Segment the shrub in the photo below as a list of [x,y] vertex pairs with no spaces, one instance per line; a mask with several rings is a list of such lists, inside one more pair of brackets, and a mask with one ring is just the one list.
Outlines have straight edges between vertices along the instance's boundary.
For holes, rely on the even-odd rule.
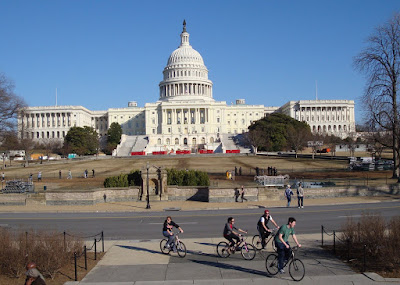
[[121,174],[117,176],[115,176],[109,177],[105,179],[103,184],[105,188],[118,187],[141,186],[142,184],[141,174],[139,170],[135,170],[133,171],[132,171],[128,174]]
[[342,232],[338,237],[342,243],[338,245],[340,253],[339,254],[351,259],[353,258],[357,261],[353,264],[357,267],[361,268],[363,261],[363,249],[365,245],[367,266],[373,270],[389,272],[398,267],[400,262],[400,217],[393,217],[387,224],[384,218],[380,215],[366,212],[362,216],[358,223],[352,219],[348,219],[346,223],[342,228]]
[[74,252],[82,252],[83,248],[83,240],[69,236],[66,239],[64,248],[64,235],[54,232],[36,232],[32,231],[26,232],[15,232],[5,229],[0,229],[0,273],[12,277],[20,277],[25,271],[25,267],[28,262],[35,262],[42,274],[46,277],[54,278],[59,269],[70,263]]
[[167,184],[169,185],[188,186],[209,186],[209,178],[207,173],[203,171],[191,170],[166,169],[168,178]]

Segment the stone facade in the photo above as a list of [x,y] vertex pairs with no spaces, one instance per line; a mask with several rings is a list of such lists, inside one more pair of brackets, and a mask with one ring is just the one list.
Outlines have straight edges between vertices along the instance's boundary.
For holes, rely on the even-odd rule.
[[244,133],[253,122],[262,118],[266,115],[275,112],[281,112],[299,120],[307,122],[311,127],[312,131],[321,133],[334,134],[344,137],[355,131],[354,108],[354,101],[348,100],[309,100],[291,101],[280,107],[267,107],[263,105],[247,105],[244,99],[238,99],[230,104],[224,101],[214,101],[213,96],[213,83],[208,77],[208,70],[199,52],[192,48],[189,41],[189,35],[184,24],[179,47],[172,52],[163,71],[163,79],[159,84],[159,101],[152,103],[146,103],[144,107],[138,107],[135,101],[129,102],[127,108],[111,108],[106,111],[91,111],[81,106],[28,107],[21,111],[18,121],[19,129],[19,136],[41,141],[52,139],[63,140],[70,127],[75,126],[79,127],[88,126],[92,127],[99,133],[100,137],[105,137],[110,124],[115,122],[120,124],[125,135],[132,136],[147,136],[148,140],[147,153],[158,151],[166,151],[208,149],[214,150],[216,141],[223,135],[232,135]]

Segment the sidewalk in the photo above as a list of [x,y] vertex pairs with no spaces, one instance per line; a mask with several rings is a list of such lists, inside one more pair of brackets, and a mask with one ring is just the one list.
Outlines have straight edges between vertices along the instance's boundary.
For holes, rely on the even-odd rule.
[[[105,245],[108,249],[106,254],[93,270],[80,282],[67,282],[63,285],[99,285],[103,284],[128,285],[189,284],[280,284],[294,284],[288,273],[269,277],[265,268],[265,258],[273,250],[268,247],[268,251],[258,252],[254,260],[245,261],[238,252],[227,258],[220,258],[216,253],[216,246],[223,238],[203,238],[201,239],[187,239],[183,240],[187,248],[187,254],[185,258],[180,258],[175,254],[165,255],[160,252],[159,244],[160,240],[133,241],[110,241]],[[306,274],[303,280],[296,284],[400,284],[400,279],[385,279],[374,273],[366,274],[359,274],[354,272],[345,264],[320,247],[319,234],[301,235],[302,246],[297,255],[304,263],[306,270]]]
[[[93,205],[59,205],[55,206],[47,205],[4,206],[0,206],[0,213],[11,212],[9,213],[34,212],[120,212],[142,212],[146,211],[187,210],[227,209],[253,208],[268,207],[286,207],[286,201],[282,200],[277,201],[251,201],[243,203],[236,203],[232,202],[222,203],[214,203],[191,201],[161,201],[151,202],[151,210],[146,209],[146,201],[134,202],[115,202],[101,203]],[[305,208],[309,205],[348,204],[349,203],[378,203],[381,201],[387,201],[400,198],[395,195],[385,195],[387,196],[363,197],[338,197],[315,199],[305,198],[304,202]],[[293,207],[295,206],[297,201],[293,200]]]

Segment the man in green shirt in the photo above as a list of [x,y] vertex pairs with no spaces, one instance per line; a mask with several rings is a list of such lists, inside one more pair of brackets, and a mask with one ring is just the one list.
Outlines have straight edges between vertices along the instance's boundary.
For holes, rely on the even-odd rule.
[[294,228],[296,224],[296,219],[292,217],[289,217],[288,222],[286,225],[282,225],[279,229],[278,233],[275,237],[275,244],[277,248],[278,256],[278,269],[280,273],[284,273],[283,266],[284,262],[284,258],[286,261],[290,256],[291,252],[290,251],[290,246],[288,241],[289,235],[292,235],[293,239],[296,243],[299,248],[302,245],[298,243],[295,233]]

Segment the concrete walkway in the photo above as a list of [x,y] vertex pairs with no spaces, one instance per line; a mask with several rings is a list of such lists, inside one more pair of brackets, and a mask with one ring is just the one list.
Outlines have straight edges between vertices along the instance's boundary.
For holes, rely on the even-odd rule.
[[[113,284],[117,285],[172,284],[254,284],[285,284],[294,283],[288,273],[281,274],[274,276],[268,276],[265,267],[265,258],[273,249],[268,247],[267,251],[257,252],[256,258],[251,261],[244,260],[239,252],[227,258],[220,258],[216,253],[216,246],[223,238],[203,238],[201,239],[182,239],[187,248],[187,254],[185,258],[181,258],[174,253],[167,255],[160,253],[159,240],[114,241],[106,243],[107,253],[92,271],[80,282],[68,282],[63,285],[90,285]],[[297,255],[304,263],[306,270],[306,274],[303,280],[297,284],[400,284],[400,279],[385,279],[374,273],[360,274],[354,272],[345,264],[320,247],[319,234],[301,235],[302,246]]]

